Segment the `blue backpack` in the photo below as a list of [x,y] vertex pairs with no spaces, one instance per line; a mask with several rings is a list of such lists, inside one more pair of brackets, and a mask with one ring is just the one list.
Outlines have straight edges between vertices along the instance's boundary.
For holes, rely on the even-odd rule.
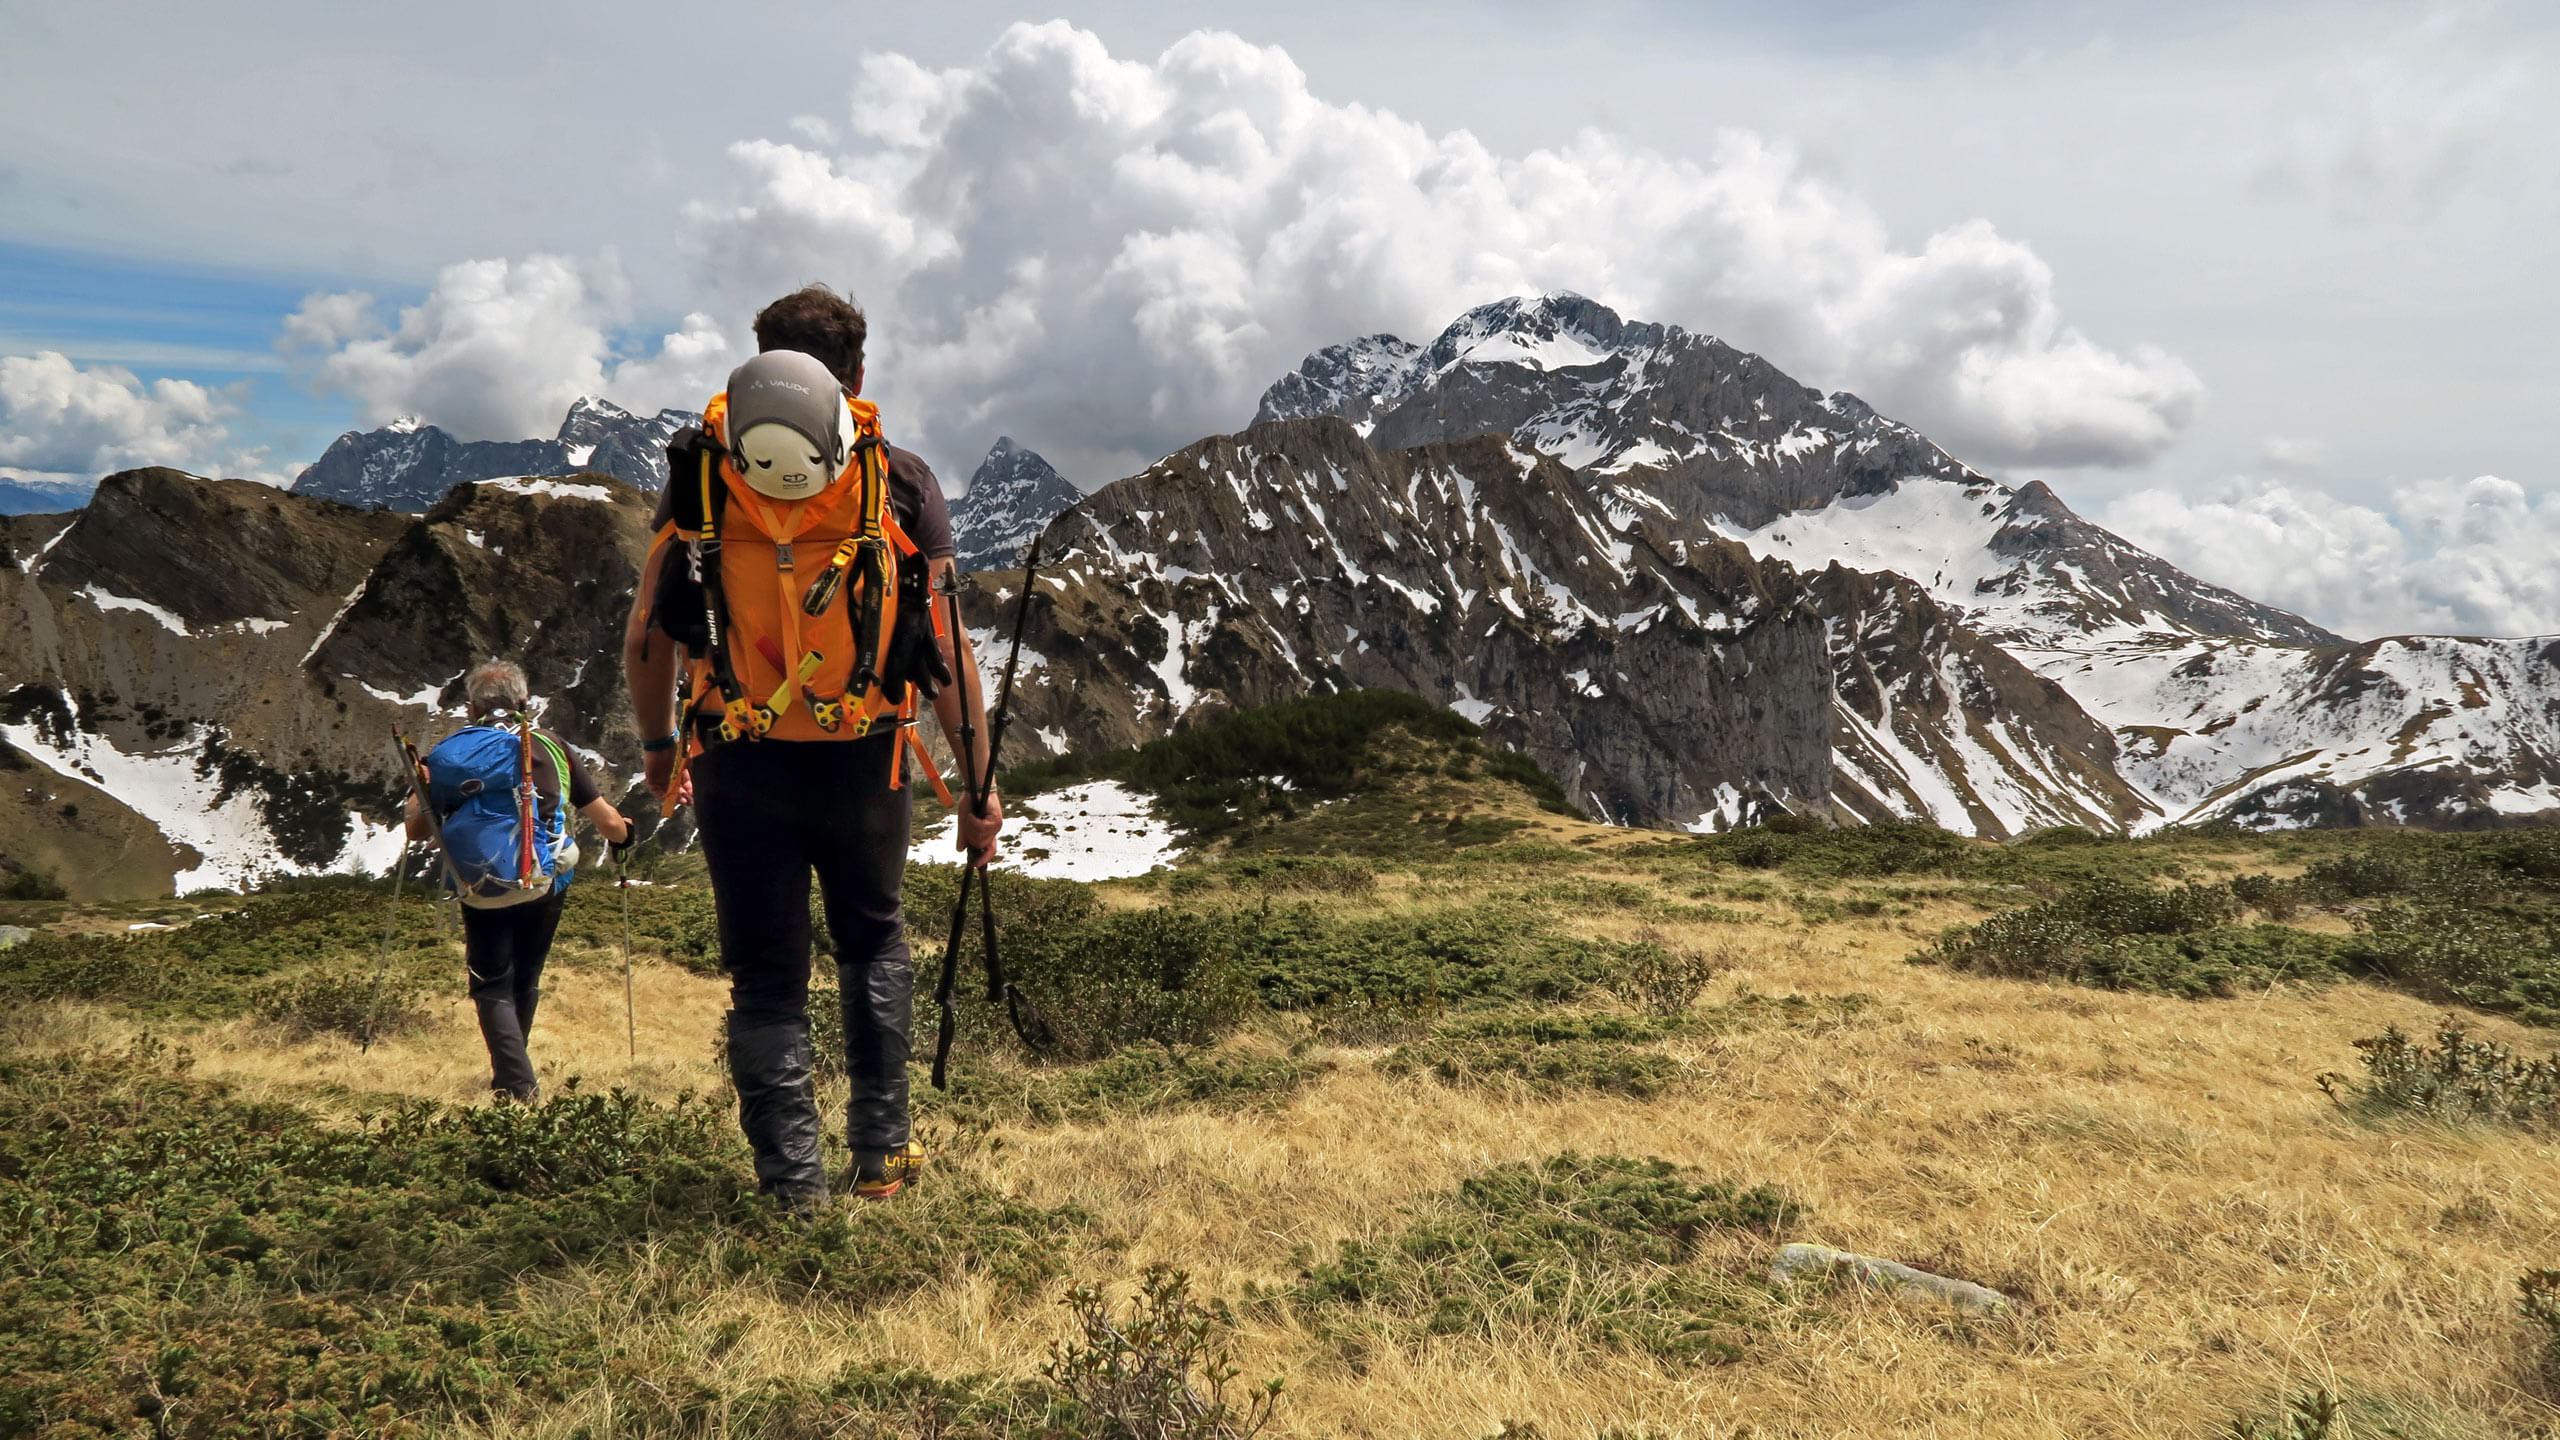
[[[428,800],[440,816],[448,885],[464,905],[476,908],[501,908],[540,899],[568,886],[577,849],[568,839],[565,809],[569,766],[557,743],[537,731],[476,724],[448,736],[427,754]],[[525,763],[536,741],[549,755],[563,793],[545,817]]]

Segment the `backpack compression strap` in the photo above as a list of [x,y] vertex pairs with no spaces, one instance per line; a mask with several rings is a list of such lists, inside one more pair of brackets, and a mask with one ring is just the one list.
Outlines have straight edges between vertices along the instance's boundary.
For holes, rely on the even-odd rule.
[[534,838],[537,793],[533,773],[533,729],[529,717],[519,717],[520,755],[520,779],[517,789],[520,855],[518,887],[531,888],[535,859]]

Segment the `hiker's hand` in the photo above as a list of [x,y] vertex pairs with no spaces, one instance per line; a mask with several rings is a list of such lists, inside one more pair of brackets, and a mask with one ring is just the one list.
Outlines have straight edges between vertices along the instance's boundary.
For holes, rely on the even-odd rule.
[[969,857],[969,863],[983,867],[998,858],[997,840],[1003,825],[1004,815],[1000,794],[990,790],[984,815],[973,814],[965,805],[958,818],[958,835],[960,847]]
[[673,780],[677,756],[677,747],[644,753],[644,780],[653,795],[663,801]]
[[618,833],[606,837],[616,858],[627,852],[633,844],[634,826],[630,818],[617,810],[613,813]]

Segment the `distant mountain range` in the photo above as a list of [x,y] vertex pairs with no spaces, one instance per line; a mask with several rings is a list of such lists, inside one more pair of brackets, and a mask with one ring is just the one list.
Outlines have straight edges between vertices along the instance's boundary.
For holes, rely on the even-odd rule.
[[31,481],[9,476],[0,476],[0,516],[60,513],[76,509],[85,504],[96,487],[92,482]]
[[[2065,823],[2118,832],[2172,823],[2489,825],[2560,819],[2560,641],[2403,637],[2358,643],[2180,571],[2077,516],[2043,485],[2003,486],[1846,394],[1821,394],[1714,337],[1626,320],[1580,296],[1552,295],[1478,307],[1425,346],[1377,335],[1320,350],[1268,390],[1256,420],[1082,497],[1032,453],[1000,440],[953,507],[973,569],[968,622],[993,652],[1021,582],[1002,568],[1045,525],[1045,557],[1023,655],[1016,756],[1143,741],[1220,709],[1357,686],[1400,687],[1449,706],[1539,762],[1592,815],[1635,825],[1714,830],[1782,811],[1852,821],[1911,816],[1994,837]],[[645,419],[591,404],[572,410],[558,439],[476,450],[419,425],[346,436],[291,492],[152,469],[108,477],[82,512],[0,519],[0,594],[23,623],[0,633],[0,866],[41,865],[89,894],[233,883],[265,871],[382,863],[395,850],[388,722],[430,732],[454,723],[462,670],[486,653],[521,657],[558,728],[626,783],[638,765],[617,648],[659,476],[644,462],[681,413]]]
[[[293,493],[368,508],[423,513],[458,485],[515,477],[609,476],[636,490],[656,492],[666,484],[665,444],[677,431],[700,420],[696,412],[665,410],[646,418],[589,397],[571,405],[555,438],[514,441],[458,441],[436,426],[405,419],[370,431],[347,431],[295,481]],[[1037,453],[1002,436],[977,468],[964,495],[949,502],[960,563],[970,569],[1011,566],[1035,533],[1080,494]]]
[[454,485],[515,476],[610,475],[636,489],[656,491],[666,482],[665,443],[681,428],[700,419],[692,412],[666,410],[645,418],[599,399],[585,398],[571,404],[555,438],[514,441],[458,441],[438,427],[407,418],[377,429],[344,433],[294,482],[293,493],[376,509],[421,512],[435,505]]

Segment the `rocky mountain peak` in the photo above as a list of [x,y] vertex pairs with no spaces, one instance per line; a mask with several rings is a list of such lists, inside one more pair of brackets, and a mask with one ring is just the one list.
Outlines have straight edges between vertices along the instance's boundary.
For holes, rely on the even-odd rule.
[[293,492],[365,507],[415,513],[427,510],[456,485],[504,477],[602,473],[639,489],[655,491],[665,484],[664,446],[677,430],[699,418],[690,411],[666,410],[644,418],[600,398],[584,397],[570,405],[554,438],[513,441],[459,441],[439,427],[407,417],[371,431],[347,431],[294,482]]
[[964,495],[949,502],[958,562],[963,570],[1006,569],[1019,563],[1022,550],[1053,518],[1082,499],[1082,492],[1059,474],[1041,455],[1008,437],[999,437],[970,478]]

